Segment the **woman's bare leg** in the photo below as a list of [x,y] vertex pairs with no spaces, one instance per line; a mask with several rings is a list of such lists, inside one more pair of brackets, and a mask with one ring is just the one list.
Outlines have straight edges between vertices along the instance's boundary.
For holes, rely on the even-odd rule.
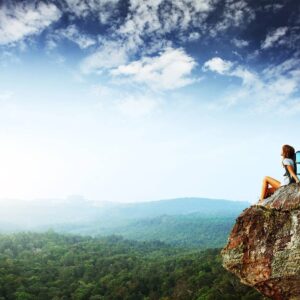
[[268,191],[269,185],[271,185],[271,192],[273,192],[280,187],[281,183],[277,180],[271,177],[267,176],[265,178],[264,176],[262,187],[260,201],[264,199],[265,199],[267,191]]

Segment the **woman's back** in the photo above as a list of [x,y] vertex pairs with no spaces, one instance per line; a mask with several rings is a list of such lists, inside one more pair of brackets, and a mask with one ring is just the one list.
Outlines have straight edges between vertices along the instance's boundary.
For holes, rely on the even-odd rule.
[[283,181],[281,185],[281,186],[290,184],[291,182],[292,176],[289,174],[286,166],[291,165],[294,171],[295,171],[295,161],[293,159],[289,158],[284,158],[282,161],[283,166],[284,166],[286,171],[284,175],[283,176]]

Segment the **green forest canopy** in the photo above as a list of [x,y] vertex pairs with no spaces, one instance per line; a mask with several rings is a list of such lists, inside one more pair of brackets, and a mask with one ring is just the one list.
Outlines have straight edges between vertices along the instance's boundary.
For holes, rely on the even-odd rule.
[[96,238],[71,235],[63,235],[50,231],[46,233],[22,233],[7,235],[0,235],[0,300],[6,300],[15,299],[19,300],[72,299],[86,299],[95,300],[100,299],[123,300],[156,299],[167,300],[171,299],[222,300],[255,300],[264,299],[253,289],[241,284],[237,278],[223,268],[221,264],[220,249],[192,250],[174,247],[160,241],[151,241],[143,242],[124,239],[123,237],[114,235],[108,237]]

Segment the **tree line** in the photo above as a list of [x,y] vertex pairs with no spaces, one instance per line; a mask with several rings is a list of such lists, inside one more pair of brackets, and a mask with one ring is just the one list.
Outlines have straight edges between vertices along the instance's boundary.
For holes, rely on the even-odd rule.
[[37,233],[27,232],[5,235],[0,235],[0,300],[7,300],[13,299],[22,300],[43,300],[47,299],[62,300],[72,299],[77,300],[166,300],[176,299],[189,300],[255,300],[264,299],[253,289],[240,283],[238,279],[221,266],[220,248],[197,250],[178,248],[157,240],[143,242],[126,239],[121,236],[114,235],[94,238],[88,236],[64,235],[50,231],[45,233]]

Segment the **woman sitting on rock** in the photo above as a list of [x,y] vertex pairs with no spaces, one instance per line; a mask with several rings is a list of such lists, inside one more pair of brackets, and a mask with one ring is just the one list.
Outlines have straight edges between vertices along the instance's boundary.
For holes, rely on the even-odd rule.
[[291,183],[295,183],[295,182],[299,183],[300,181],[296,174],[296,167],[295,150],[292,146],[288,145],[283,145],[282,150],[281,156],[283,157],[282,162],[282,164],[286,171],[284,175],[283,176],[283,183],[273,178],[268,176],[264,177],[262,187],[261,195],[258,203],[262,202],[262,200],[270,196],[281,186],[287,185]]

